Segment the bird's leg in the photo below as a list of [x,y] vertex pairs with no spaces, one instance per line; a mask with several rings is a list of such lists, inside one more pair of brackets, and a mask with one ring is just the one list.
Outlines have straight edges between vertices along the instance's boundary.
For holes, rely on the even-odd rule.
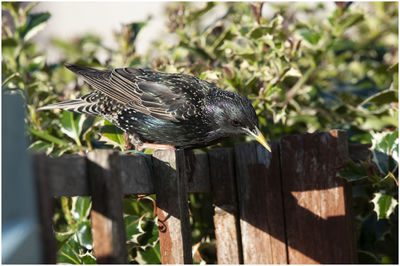
[[145,143],[143,143],[140,139],[139,135],[135,134],[129,134],[124,132],[125,146],[125,150],[129,150],[133,148],[132,145],[133,144],[135,148],[135,150],[140,151],[145,149],[160,150],[166,150],[170,149],[175,150],[175,146],[166,144]]
[[135,134],[136,133],[131,133],[129,134],[124,132],[124,137],[126,145],[125,146],[125,150],[130,150],[134,147],[135,150],[139,151],[142,149],[140,148],[143,143],[140,139],[139,135]]
[[125,142],[124,148],[125,152],[127,150],[132,150],[133,146],[131,141],[130,139],[130,135],[128,133],[124,132],[123,133],[124,140]]
[[167,150],[171,149],[174,150],[176,149],[175,146],[166,144],[162,144],[148,143],[142,143],[142,144],[138,146],[139,151],[140,150],[144,149],[161,150]]

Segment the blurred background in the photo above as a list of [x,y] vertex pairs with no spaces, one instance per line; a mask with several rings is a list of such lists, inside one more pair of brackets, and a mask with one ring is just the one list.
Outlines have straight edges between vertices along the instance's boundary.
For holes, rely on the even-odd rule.
[[[351,161],[340,172],[340,176],[351,182],[353,188],[354,210],[357,238],[358,259],[360,263],[398,263],[398,2],[365,2],[279,3],[149,2],[72,2],[14,3],[2,2],[2,120],[18,121],[9,115],[17,112],[5,111],[4,100],[14,96],[19,103],[7,108],[21,108],[20,121],[25,128],[28,151],[44,152],[50,156],[59,156],[70,153],[83,153],[94,148],[113,148],[122,150],[125,144],[120,132],[116,127],[114,133],[104,132],[103,127],[112,125],[103,119],[87,117],[58,110],[38,112],[36,108],[59,101],[79,97],[90,90],[83,82],[65,68],[65,62],[101,68],[130,67],[152,68],[159,71],[192,74],[216,84],[223,89],[240,92],[250,99],[259,117],[261,129],[268,139],[276,140],[285,135],[336,129],[346,129],[349,143],[356,145],[367,145],[371,151],[371,156]],[[58,244],[58,263],[94,263],[89,219],[90,199],[86,197],[62,198],[55,200],[54,228]],[[138,200],[133,196],[124,200],[130,259],[131,263],[159,263],[158,229],[153,210],[154,194]],[[193,193],[190,197],[192,236],[196,263],[216,263],[211,201],[208,195]],[[6,151],[3,145],[3,209],[9,207],[10,193],[5,193],[4,182],[18,174],[4,171],[11,162],[4,162],[5,155],[15,147],[10,144]],[[249,141],[245,136],[218,145],[231,146],[234,141]],[[3,132],[3,143],[13,134]],[[20,173],[21,178],[29,178]]]
[[168,2],[119,2],[100,2],[96,3],[84,2],[63,2],[57,3],[47,2],[43,2],[33,8],[33,12],[49,12],[53,15],[49,20],[45,31],[42,31],[35,36],[35,40],[38,44],[41,50],[46,52],[47,56],[47,60],[55,62],[59,59],[59,52],[51,44],[51,39],[55,37],[61,37],[67,40],[72,40],[78,36],[82,36],[88,33],[94,34],[100,36],[104,45],[113,49],[117,49],[118,45],[115,40],[114,33],[118,32],[123,24],[128,24],[134,21],[149,21],[140,36],[135,45],[138,54],[145,55],[150,43],[167,30],[166,24],[167,20],[166,14],[163,11]]

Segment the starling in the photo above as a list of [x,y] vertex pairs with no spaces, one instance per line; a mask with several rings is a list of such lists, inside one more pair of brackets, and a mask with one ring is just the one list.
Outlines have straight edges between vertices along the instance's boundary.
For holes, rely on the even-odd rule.
[[74,65],[65,65],[68,69],[82,77],[95,90],[77,99],[57,103],[40,108],[39,110],[53,109],[58,108],[79,113],[104,117],[131,136],[136,147],[148,147],[159,148],[163,146],[187,149],[202,147],[217,143],[225,138],[243,134],[252,136],[270,151],[270,147],[257,127],[258,121],[255,111],[250,102],[243,96],[237,93],[221,90],[213,84],[191,75],[162,73],[147,69],[119,68],[112,70],[102,70]]

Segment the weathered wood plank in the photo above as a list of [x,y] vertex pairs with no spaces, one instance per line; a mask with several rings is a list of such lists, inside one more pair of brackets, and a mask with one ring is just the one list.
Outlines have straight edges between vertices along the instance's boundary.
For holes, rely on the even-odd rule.
[[68,197],[75,196],[87,196],[89,192],[89,181],[87,177],[86,157],[78,155],[65,155],[61,157],[56,158],[46,157],[46,165],[49,177],[49,185],[51,192],[52,196],[64,196]]
[[[56,158],[46,157],[44,158],[48,173],[49,187],[52,197],[65,196],[69,197],[76,196],[89,196],[89,180],[87,177],[86,157],[75,155],[66,155]],[[146,157],[142,155],[131,154],[129,155],[120,155],[117,159],[119,163],[121,181],[123,185],[123,191],[124,195],[135,194],[151,194],[155,193],[155,181],[152,173],[151,156]],[[210,192],[209,170],[207,154],[203,153],[201,154],[195,154],[195,168],[191,182],[189,184],[189,193],[206,193]],[[71,169],[71,171],[66,171],[66,169]]]
[[288,136],[281,139],[281,164],[288,250],[289,263],[303,264],[314,263],[355,263],[354,237],[348,201],[346,197],[346,184],[344,180],[336,176],[337,171],[343,163],[346,157],[347,147],[345,133],[332,130],[330,133],[320,133]]
[[208,155],[205,153],[198,153],[200,154],[195,154],[195,167],[192,178],[189,178],[188,189],[190,193],[207,193],[211,191],[210,187],[209,166]]
[[125,226],[123,216],[123,198],[121,180],[119,177],[119,162],[117,161],[118,155],[111,150],[96,150],[98,151],[89,152],[87,156],[88,160],[88,172],[90,183],[92,202],[91,218],[94,252],[97,259],[97,263],[127,263],[127,249],[125,235]]
[[240,143],[235,145],[236,173],[239,199],[240,221],[240,226],[243,250],[243,262],[246,264],[287,264],[287,255],[285,239],[283,203],[282,200],[281,189],[279,155],[278,144],[272,141],[271,145],[272,153],[270,153],[263,147],[257,143]]
[[[356,230],[354,222],[354,213],[352,189],[352,185],[346,181],[341,178],[341,184],[343,184],[343,193],[344,197],[346,214],[344,218],[344,223],[343,225],[345,229],[344,233],[346,234],[347,242],[347,246],[343,248],[348,248],[348,252],[349,260],[353,263],[357,263],[357,249]],[[330,130],[329,133],[337,142],[338,160],[337,159],[338,169],[335,170],[340,170],[341,167],[345,166],[351,156],[350,150],[354,149],[354,145],[349,145],[347,139],[347,135],[346,131],[342,130],[338,130]],[[364,160],[370,156],[371,156],[371,151],[367,148],[363,147],[363,152],[358,153],[359,155],[358,160]],[[354,151],[352,151],[352,152],[354,156]],[[350,159],[354,160],[353,158]]]
[[54,236],[53,229],[54,201],[52,197],[51,192],[49,185],[49,174],[47,162],[47,156],[44,154],[36,154],[32,156],[34,173],[36,184],[38,200],[38,204],[40,224],[40,230],[42,249],[42,262],[44,263],[55,264],[56,262],[57,248],[56,250],[57,245],[56,240]]
[[215,209],[214,221],[216,240],[217,256],[218,264],[238,264],[243,263],[238,214],[238,205],[237,198],[233,152],[232,148],[220,148],[209,151],[210,173],[210,177],[212,185],[212,192]]
[[155,151],[153,154],[153,168],[156,179],[156,193],[157,211],[159,227],[160,247],[162,262],[164,264],[192,264],[191,243],[191,232],[189,219],[188,198],[188,180],[185,169],[185,155],[183,150],[166,150],[164,151]]
[[123,192],[125,195],[132,194],[150,194],[154,193],[155,181],[152,175],[151,155],[145,157],[144,155],[136,154],[131,155],[120,155],[118,159],[120,166],[120,173],[121,181],[123,185]]

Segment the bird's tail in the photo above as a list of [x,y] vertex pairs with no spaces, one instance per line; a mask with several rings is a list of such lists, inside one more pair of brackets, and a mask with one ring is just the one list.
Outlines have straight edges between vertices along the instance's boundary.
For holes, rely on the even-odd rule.
[[70,64],[65,64],[65,67],[71,71],[77,74],[85,77],[86,76],[93,76],[95,77],[99,75],[100,74],[107,73],[111,72],[107,70],[102,70],[90,67],[76,65]]
[[96,115],[98,113],[96,112],[90,108],[93,104],[94,103],[89,103],[80,99],[73,99],[75,100],[71,100],[60,102],[53,104],[41,107],[37,109],[38,111],[43,110],[57,109],[61,109],[74,112],[88,114]]

